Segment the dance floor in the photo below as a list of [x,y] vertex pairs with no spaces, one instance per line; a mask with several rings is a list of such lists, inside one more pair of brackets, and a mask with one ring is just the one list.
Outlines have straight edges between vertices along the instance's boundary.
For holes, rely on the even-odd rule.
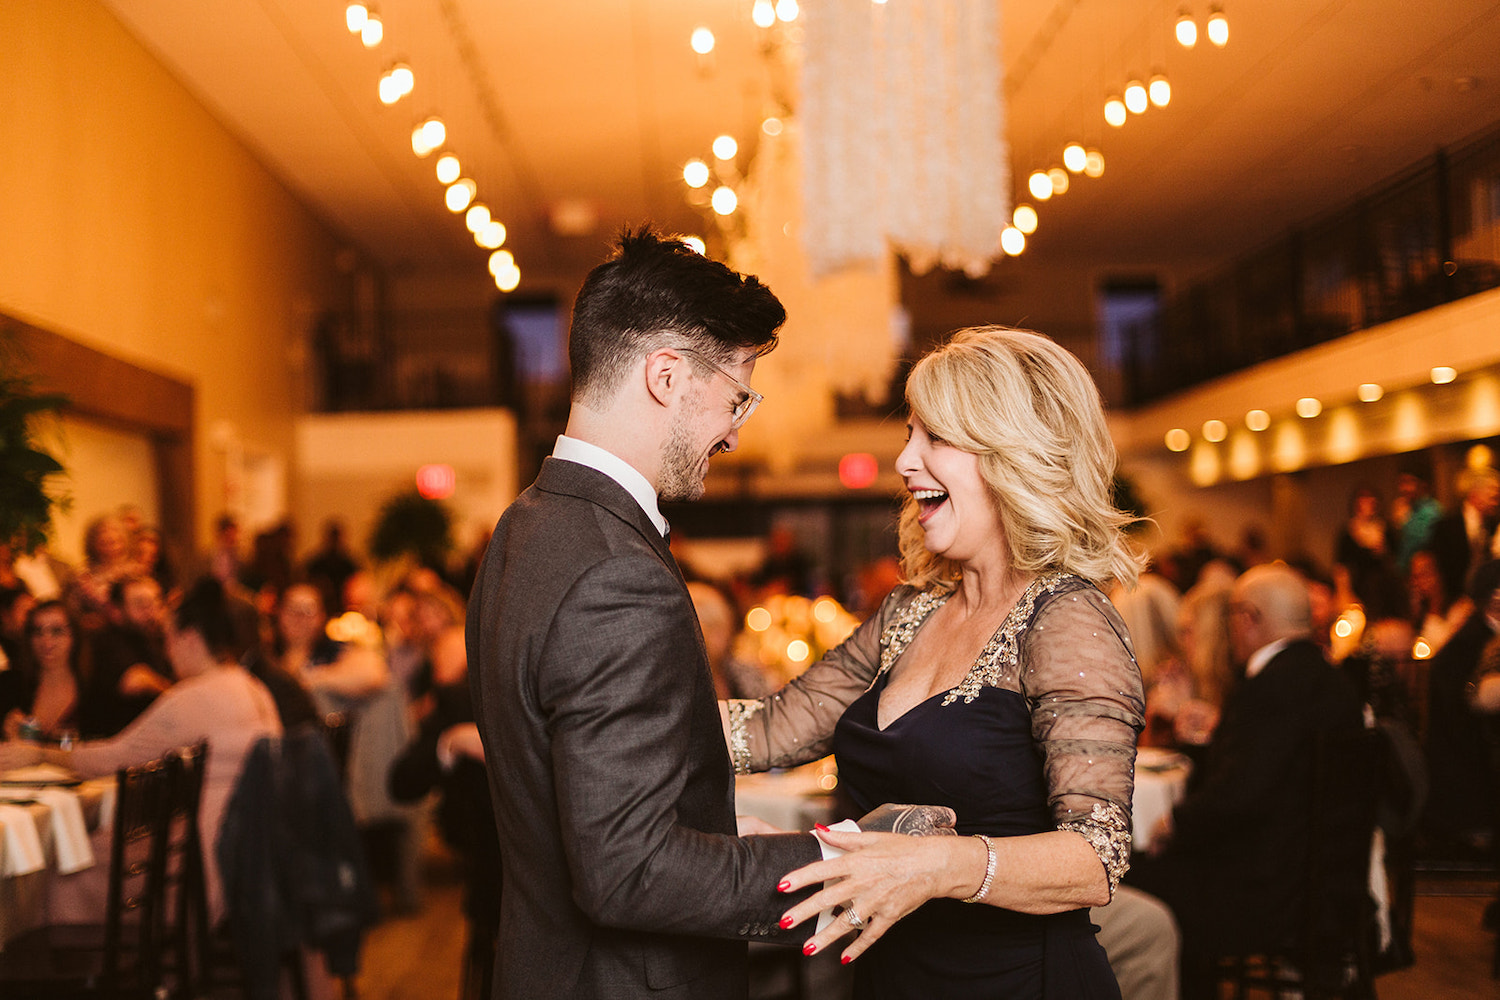
[[[428,849],[427,880],[421,909],[416,914],[388,918],[368,937],[358,989],[360,1000],[452,1000],[457,997],[460,959],[464,943],[464,925],[460,907],[461,892],[450,861],[436,846]],[[1418,962],[1412,968],[1380,977],[1376,982],[1379,1000],[1467,1000],[1471,998],[1500,998],[1500,981],[1490,978],[1490,961],[1496,938],[1479,926],[1485,905],[1493,895],[1493,883],[1463,885],[1424,883],[1417,901],[1414,942]],[[815,983],[808,1000],[834,1000],[841,991],[828,982]]]

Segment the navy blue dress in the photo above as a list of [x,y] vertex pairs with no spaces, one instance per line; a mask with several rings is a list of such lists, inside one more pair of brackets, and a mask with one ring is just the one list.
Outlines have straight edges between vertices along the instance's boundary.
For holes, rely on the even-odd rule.
[[[792,766],[835,751],[842,783],[861,813],[884,803],[937,804],[955,809],[958,833],[1006,837],[1075,830],[1097,850],[1112,886],[1123,873],[1129,853],[1129,809],[1135,747],[1144,698],[1124,625],[1103,594],[1079,577],[1055,574],[1038,578],[1019,600],[961,683],[920,703],[881,730],[877,709],[892,669],[947,593],[898,588],[870,621],[781,692],[761,701],[729,703],[731,754],[739,771]],[[854,964],[857,1000],[989,1000],[1119,1000],[1119,990],[1086,909],[1038,915],[936,898],[897,922]]]

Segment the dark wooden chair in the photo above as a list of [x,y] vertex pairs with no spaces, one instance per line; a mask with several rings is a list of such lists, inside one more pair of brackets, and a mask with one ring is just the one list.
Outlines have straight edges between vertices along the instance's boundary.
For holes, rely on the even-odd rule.
[[98,925],[50,924],[14,937],[0,956],[0,994],[10,1000],[63,1000],[67,998],[160,998],[185,994],[186,980],[174,971],[186,969],[188,957],[177,953],[181,908],[171,905],[168,891],[174,857],[170,834],[171,820],[182,806],[181,762],[172,757],[118,770],[116,803],[111,843],[107,909]]
[[1307,1000],[1372,1000],[1375,996],[1373,967],[1374,907],[1368,892],[1370,853],[1376,820],[1378,744],[1372,730],[1324,736],[1315,744],[1309,810],[1308,854],[1305,860],[1305,890],[1302,912],[1289,915],[1292,932],[1283,947],[1246,954],[1220,955],[1215,962],[1216,984],[1232,986],[1235,1000],[1243,1000],[1252,990],[1272,996],[1295,993]]

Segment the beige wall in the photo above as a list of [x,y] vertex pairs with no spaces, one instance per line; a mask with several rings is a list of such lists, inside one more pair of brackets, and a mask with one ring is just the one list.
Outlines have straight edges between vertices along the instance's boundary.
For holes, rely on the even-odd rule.
[[297,200],[99,5],[81,0],[8,0],[0,5],[0,36],[9,42],[0,70],[0,310],[136,364],[183,379],[195,385],[197,521],[200,542],[217,512],[244,499],[234,494],[232,456],[248,454],[291,464],[294,418],[305,396],[301,382],[303,336],[334,297],[336,236]]

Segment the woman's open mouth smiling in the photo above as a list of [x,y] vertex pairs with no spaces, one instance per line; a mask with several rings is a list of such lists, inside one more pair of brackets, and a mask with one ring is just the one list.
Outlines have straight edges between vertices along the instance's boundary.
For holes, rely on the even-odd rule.
[[948,500],[948,493],[938,490],[924,489],[911,491],[911,495],[918,505],[919,509],[919,522],[924,522]]

